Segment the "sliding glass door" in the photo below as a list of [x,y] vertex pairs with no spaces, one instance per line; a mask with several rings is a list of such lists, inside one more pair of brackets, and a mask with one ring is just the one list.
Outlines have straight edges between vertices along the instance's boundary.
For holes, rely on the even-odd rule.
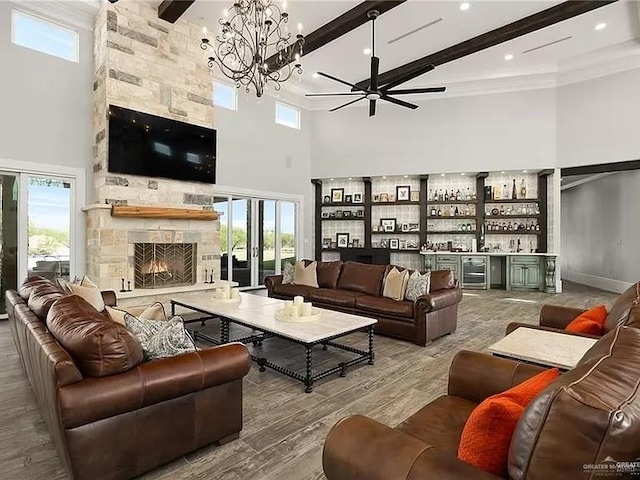
[[281,273],[283,258],[295,261],[297,236],[297,203],[271,199],[231,196],[227,197],[215,196],[213,208],[222,214],[220,218],[221,252],[221,279],[238,282],[240,287],[258,287],[263,285],[266,276]]
[[19,178],[17,175],[6,173],[0,173],[0,209],[1,213],[0,236],[0,314],[6,313],[5,296],[5,291],[17,288],[18,280],[18,206]]

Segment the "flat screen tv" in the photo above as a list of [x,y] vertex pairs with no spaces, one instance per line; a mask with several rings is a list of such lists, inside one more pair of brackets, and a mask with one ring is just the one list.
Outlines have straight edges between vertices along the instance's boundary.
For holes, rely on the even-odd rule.
[[109,115],[108,171],[114,173],[137,175],[149,177],[157,177],[214,184],[216,179],[216,130],[184,123],[115,106],[109,106]]

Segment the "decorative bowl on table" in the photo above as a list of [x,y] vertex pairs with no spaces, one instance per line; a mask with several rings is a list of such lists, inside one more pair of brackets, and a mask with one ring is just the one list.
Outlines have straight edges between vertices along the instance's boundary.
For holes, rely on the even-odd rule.
[[282,308],[276,311],[275,316],[276,320],[284,322],[299,323],[312,322],[320,320],[322,316],[322,312],[319,308],[311,307],[311,315],[294,315],[289,311],[287,311],[287,308]]

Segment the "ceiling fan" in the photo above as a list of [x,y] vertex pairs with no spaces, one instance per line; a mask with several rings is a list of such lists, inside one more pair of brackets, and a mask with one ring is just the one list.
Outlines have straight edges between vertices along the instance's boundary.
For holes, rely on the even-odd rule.
[[322,72],[317,72],[319,75],[351,87],[352,91],[348,92],[326,93],[307,93],[306,97],[355,96],[359,97],[344,104],[329,110],[331,112],[335,111],[365,99],[369,100],[369,116],[374,116],[376,112],[376,100],[382,100],[411,109],[417,109],[417,105],[395,98],[396,95],[445,92],[446,87],[438,87],[399,89],[394,88],[434,69],[434,65],[428,65],[411,71],[400,78],[381,86],[378,81],[379,73],[379,58],[375,56],[375,21],[379,14],[378,10],[371,10],[366,14],[372,23],[372,49],[370,82],[367,89]]

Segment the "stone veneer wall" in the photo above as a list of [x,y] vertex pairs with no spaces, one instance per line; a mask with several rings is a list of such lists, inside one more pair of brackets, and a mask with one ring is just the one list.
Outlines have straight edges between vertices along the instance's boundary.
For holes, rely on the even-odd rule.
[[219,279],[220,238],[218,221],[114,219],[104,204],[120,204],[193,208],[211,208],[214,185],[142,177],[109,174],[107,170],[108,126],[108,105],[115,105],[192,124],[208,127],[213,126],[212,77],[200,47],[201,27],[182,19],[172,25],[157,18],[157,2],[121,0],[116,4],[104,3],[96,20],[95,35],[94,131],[95,137],[93,166],[94,206],[87,209],[87,273],[98,281],[101,288],[120,288],[120,278],[133,279],[133,243],[142,238],[152,242],[185,242],[198,241],[198,280],[202,281],[203,269],[213,270]]

